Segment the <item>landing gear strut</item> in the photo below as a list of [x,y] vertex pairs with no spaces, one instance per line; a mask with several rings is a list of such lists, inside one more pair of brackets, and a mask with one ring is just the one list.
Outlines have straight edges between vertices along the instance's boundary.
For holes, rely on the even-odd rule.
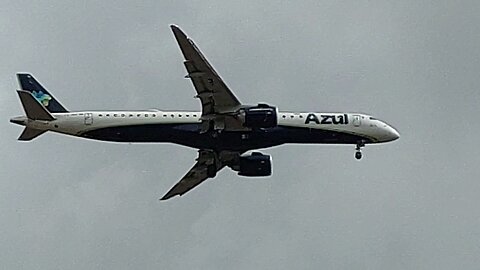
[[356,146],[355,158],[358,160],[360,160],[362,157],[361,147],[363,147],[366,145],[362,142],[358,142]]

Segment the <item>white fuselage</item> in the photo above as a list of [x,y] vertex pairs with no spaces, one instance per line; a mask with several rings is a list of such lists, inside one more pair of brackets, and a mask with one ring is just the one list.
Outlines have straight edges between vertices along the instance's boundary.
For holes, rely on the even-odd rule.
[[[62,113],[54,113],[53,115],[56,119],[52,121],[28,120],[27,125],[32,128],[51,131],[76,136],[78,136],[88,131],[106,128],[125,126],[148,125],[163,125],[200,124],[201,112],[195,111],[174,111],[145,110],[141,111],[86,111]],[[314,113],[300,112],[280,112],[277,114],[279,126],[319,130],[331,131],[361,136],[370,139],[369,143],[387,142],[398,138],[398,133],[395,129],[384,122],[376,119],[368,115],[356,113],[326,113],[318,112]]]

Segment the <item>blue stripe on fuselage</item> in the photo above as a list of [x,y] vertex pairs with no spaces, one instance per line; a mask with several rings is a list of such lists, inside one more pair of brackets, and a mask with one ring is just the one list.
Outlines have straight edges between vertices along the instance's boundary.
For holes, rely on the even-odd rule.
[[166,142],[178,144],[199,149],[227,150],[236,151],[246,151],[254,149],[270,147],[287,143],[316,143],[339,144],[355,144],[362,140],[367,143],[372,142],[368,138],[341,132],[297,127],[278,126],[274,128],[260,129],[247,132],[233,132],[225,131],[212,137],[212,132],[200,133],[201,125],[196,123],[191,124],[151,124],[122,126],[103,128],[88,131],[80,135],[82,137],[99,140],[119,142],[132,142],[153,143]]

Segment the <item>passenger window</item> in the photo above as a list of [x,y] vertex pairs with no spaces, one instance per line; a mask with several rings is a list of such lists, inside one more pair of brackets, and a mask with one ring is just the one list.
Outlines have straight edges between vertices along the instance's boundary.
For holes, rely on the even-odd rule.
[[129,117],[133,117],[133,114],[129,114]]
[[282,115],[282,118],[286,118],[286,115]]
[[137,117],[140,117],[141,115],[142,114],[137,114]]
[[114,117],[117,117],[117,114],[114,114]]
[[167,117],[166,113],[165,115],[164,113],[163,117]]
[[174,114],[171,114],[172,119],[174,116]]
[[122,117],[125,117],[125,114],[121,114]]
[[156,114],[151,115],[154,117],[156,117]]
[[145,117],[148,117],[148,114],[145,114]]
[[193,117],[197,117],[196,113],[195,115],[194,113]]
[[99,114],[99,117],[102,117],[102,114]]

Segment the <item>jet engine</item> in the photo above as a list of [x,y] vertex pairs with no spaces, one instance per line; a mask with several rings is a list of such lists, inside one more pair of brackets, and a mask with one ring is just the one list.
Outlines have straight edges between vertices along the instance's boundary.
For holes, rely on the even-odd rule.
[[242,114],[244,118],[244,126],[251,128],[269,128],[277,126],[278,121],[277,118],[277,111],[276,107],[270,106],[266,104],[259,104],[255,106],[242,109]]
[[272,172],[271,163],[271,156],[267,155],[258,152],[254,152],[248,156],[240,156],[239,163],[236,169],[238,171],[238,175],[245,176],[253,177],[264,176],[270,176]]

